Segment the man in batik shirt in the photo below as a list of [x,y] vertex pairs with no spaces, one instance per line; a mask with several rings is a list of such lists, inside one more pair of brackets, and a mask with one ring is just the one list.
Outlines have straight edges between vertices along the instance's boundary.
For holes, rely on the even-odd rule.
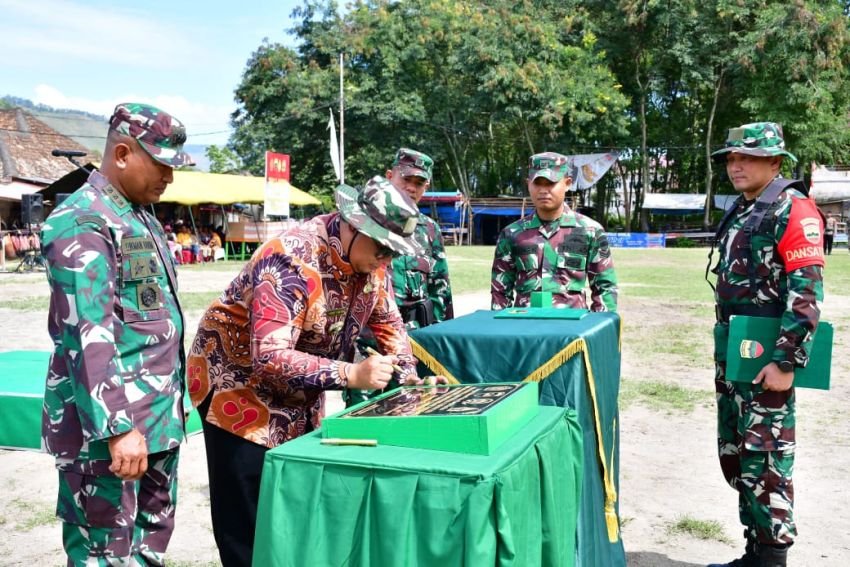
[[553,305],[557,307],[588,308],[585,289],[589,282],[592,311],[617,311],[617,280],[607,239],[601,226],[595,221],[571,209],[565,202],[566,193],[572,185],[572,163],[565,155],[548,152],[530,156],[527,185],[535,210],[534,214],[512,223],[503,230],[497,242],[491,277],[491,306],[494,310],[514,306],[529,306],[532,291],[552,292]]
[[69,565],[161,565],[174,525],[178,449],[184,437],[184,382],[183,319],[178,302],[175,265],[162,227],[146,207],[158,201],[173,177],[173,168],[191,164],[191,158],[181,150],[187,136],[181,123],[165,112],[150,105],[127,103],[118,105],[110,121],[101,169],[53,211],[42,228],[42,244],[51,292],[48,327],[54,346],[47,377],[42,426],[44,448],[55,457],[59,475],[58,516],[63,520],[63,541]]
[[[396,254],[416,255],[422,252],[413,237],[419,213],[414,203],[382,177],[374,177],[361,191],[342,185],[336,191],[338,212],[317,217],[263,244],[218,300],[214,301],[203,317],[188,362],[188,381],[193,403],[200,406],[207,449],[213,529],[224,566],[251,565],[253,541],[263,458],[267,450],[319,427],[324,412],[325,390],[384,389],[391,379],[404,383],[418,383],[414,361],[398,308],[392,298],[386,268]],[[366,326],[372,330],[382,355],[371,356],[354,364],[355,341]],[[394,377],[394,366],[401,370]]]

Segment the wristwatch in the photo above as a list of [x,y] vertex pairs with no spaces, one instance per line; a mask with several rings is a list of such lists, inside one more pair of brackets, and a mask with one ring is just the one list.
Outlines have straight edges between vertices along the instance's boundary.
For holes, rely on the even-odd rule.
[[795,368],[794,364],[790,361],[786,360],[783,360],[776,363],[778,367],[782,372],[787,373],[792,372]]

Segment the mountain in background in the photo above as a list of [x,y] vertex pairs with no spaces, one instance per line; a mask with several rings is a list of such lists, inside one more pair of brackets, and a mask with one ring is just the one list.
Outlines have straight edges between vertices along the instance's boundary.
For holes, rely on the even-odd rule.
[[[0,109],[5,109],[19,107],[61,134],[76,141],[91,151],[90,159],[97,160],[101,158],[105,140],[107,117],[73,109],[56,109],[46,105],[34,103],[28,99],[7,95],[0,99]],[[206,155],[206,145],[187,144],[183,148],[196,160],[196,169],[208,172],[210,163]]]

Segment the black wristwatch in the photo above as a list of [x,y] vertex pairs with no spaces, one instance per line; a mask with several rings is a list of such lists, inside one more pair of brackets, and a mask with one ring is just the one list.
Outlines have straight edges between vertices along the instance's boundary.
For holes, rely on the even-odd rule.
[[787,373],[792,372],[795,368],[794,364],[790,361],[787,360],[777,361],[776,363],[778,367],[782,372]]

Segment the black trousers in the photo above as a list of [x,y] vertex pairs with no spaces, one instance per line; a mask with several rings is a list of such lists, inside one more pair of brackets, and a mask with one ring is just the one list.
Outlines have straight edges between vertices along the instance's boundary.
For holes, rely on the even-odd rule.
[[833,234],[824,234],[824,248],[827,255],[830,255],[832,252],[834,236]]
[[207,422],[205,418],[209,407],[211,396],[198,407],[202,419],[207,462],[213,532],[223,567],[251,567],[261,476],[264,458],[267,448],[244,439]]

